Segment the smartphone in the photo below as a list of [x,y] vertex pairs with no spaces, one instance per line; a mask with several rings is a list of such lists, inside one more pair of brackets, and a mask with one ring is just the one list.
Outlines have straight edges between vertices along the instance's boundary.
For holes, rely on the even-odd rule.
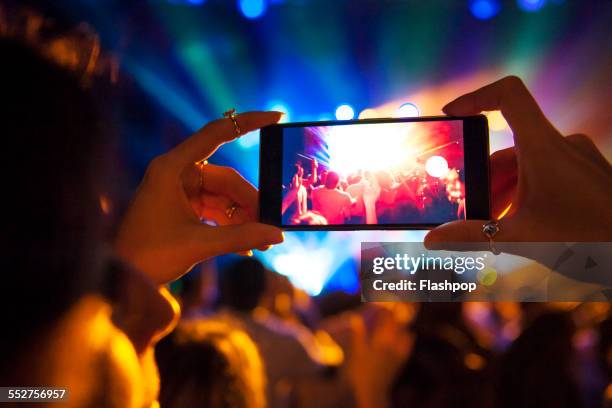
[[484,115],[463,117],[430,117],[329,121],[277,124],[261,129],[259,196],[260,221],[289,230],[343,230],[428,229],[453,220],[476,219],[490,219],[488,123]]

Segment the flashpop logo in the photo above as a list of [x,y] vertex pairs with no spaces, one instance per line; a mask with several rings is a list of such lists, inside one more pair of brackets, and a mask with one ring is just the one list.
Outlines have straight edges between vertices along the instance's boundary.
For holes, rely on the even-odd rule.
[[396,254],[395,257],[379,257],[373,258],[373,265],[372,272],[377,275],[387,271],[405,271],[413,275],[419,270],[426,271],[453,271],[458,274],[462,274],[466,271],[473,271],[471,270],[481,271],[485,269],[484,256],[474,257],[468,256],[456,257],[426,256],[422,253],[420,256],[414,257],[407,254]]

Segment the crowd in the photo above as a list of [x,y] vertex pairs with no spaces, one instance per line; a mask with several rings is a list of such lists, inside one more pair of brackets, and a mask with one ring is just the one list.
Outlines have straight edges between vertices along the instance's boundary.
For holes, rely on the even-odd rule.
[[305,169],[301,162],[295,164],[296,171],[283,193],[282,213],[284,223],[290,225],[331,225],[354,224],[426,224],[466,218],[465,189],[457,169],[449,169],[447,173],[441,177],[433,177],[426,172],[424,163],[419,160],[414,165],[401,171],[381,170],[375,171],[361,170],[344,177],[329,169],[319,170],[318,161],[313,157],[310,161],[310,173],[305,175]]
[[[265,268],[257,259],[238,258],[218,269],[210,262],[183,279],[175,289],[186,313],[174,332],[159,344],[157,354],[161,375],[161,404],[170,407],[197,406],[185,403],[187,396],[197,401],[205,395],[221,395],[232,401],[253,402],[239,406],[256,406],[264,400],[272,407],[378,406],[419,407],[600,407],[612,404],[611,332],[612,310],[608,303],[521,304],[517,303],[361,303],[358,297],[332,291],[313,299],[291,284],[285,277]],[[211,371],[221,365],[227,378],[210,382]]]

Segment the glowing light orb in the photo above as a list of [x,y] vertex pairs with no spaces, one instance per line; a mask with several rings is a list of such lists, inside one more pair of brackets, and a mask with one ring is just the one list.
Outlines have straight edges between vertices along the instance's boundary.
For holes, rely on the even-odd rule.
[[420,112],[418,108],[415,104],[409,102],[401,105],[396,112],[396,117],[416,117],[420,116]]
[[335,112],[335,115],[338,120],[350,120],[354,118],[355,114],[354,110],[351,106],[347,104],[339,105]]
[[482,20],[486,20],[490,19],[494,17],[500,12],[501,6],[499,0],[472,0],[469,5],[470,11],[475,18]]
[[418,142],[410,133],[411,127],[404,124],[390,123],[392,124],[363,124],[347,126],[332,126],[326,130],[325,138],[329,159],[329,168],[343,176],[347,176],[359,170],[365,170],[376,171],[389,169],[399,166],[412,159],[414,154],[418,147]]
[[426,171],[430,176],[438,178],[444,177],[448,173],[449,169],[447,161],[443,157],[439,156],[431,156],[426,162],[425,167]]
[[280,121],[280,123],[285,123],[289,121],[290,119],[290,112],[288,106],[284,103],[280,101],[272,101],[267,104],[267,110],[269,110],[283,112],[284,114]]
[[267,8],[267,2],[264,0],[239,0],[239,8],[244,16],[250,19],[255,19],[261,17],[265,12]]
[[365,119],[378,118],[379,116],[378,112],[376,110],[369,108],[362,111],[361,111],[358,117],[360,119]]
[[545,5],[546,1],[547,0],[517,0],[517,3],[520,8],[524,11],[529,12],[534,12],[539,10]]

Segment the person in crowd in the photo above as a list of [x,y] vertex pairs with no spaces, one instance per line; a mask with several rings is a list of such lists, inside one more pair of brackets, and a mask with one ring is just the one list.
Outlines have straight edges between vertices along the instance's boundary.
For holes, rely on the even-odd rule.
[[516,339],[502,358],[498,382],[498,389],[496,405],[503,408],[532,406],[543,407],[581,407],[582,403],[580,399],[577,380],[575,376],[576,368],[576,355],[573,349],[572,340],[575,328],[570,316],[565,312],[547,312],[540,315],[529,324],[520,336]]
[[156,350],[156,359],[158,363],[161,379],[160,396],[159,400],[162,407],[172,408],[195,407],[224,408],[262,408],[266,406],[264,365],[256,345],[245,332],[221,321],[209,320],[193,320],[181,322],[172,334],[160,342]]
[[279,407],[291,405],[294,398],[295,389],[300,381],[320,377],[324,372],[324,366],[341,364],[341,359],[329,360],[315,348],[317,344],[313,339],[313,334],[303,326],[283,320],[270,313],[263,313],[257,309],[266,290],[266,270],[261,262],[253,258],[242,258],[218,273],[218,300],[219,312],[216,317],[247,332],[258,346],[265,362],[268,382],[267,394],[270,406]]
[[289,219],[298,218],[306,214],[308,210],[308,193],[304,183],[304,168],[298,164],[296,166],[296,172],[292,179],[289,187],[283,198],[281,210],[283,217],[288,217]]
[[318,188],[312,191],[312,196],[313,210],[321,214],[327,220],[328,224],[343,224],[345,219],[350,216],[351,207],[357,201],[345,192],[337,189],[340,179],[339,174],[331,170],[327,175],[324,187]]
[[451,303],[433,302],[421,304],[413,326],[415,337],[414,350],[407,362],[403,365],[394,384],[391,398],[395,407],[414,406],[441,407],[486,407],[493,406],[493,395],[492,382],[487,380],[493,374],[491,353],[478,344],[474,335],[465,322],[462,313],[462,303]]
[[363,197],[365,188],[367,183],[363,177],[360,173],[355,175],[348,178],[348,184],[346,191],[351,197],[355,202],[350,211],[351,217],[351,222],[359,224],[365,222],[365,210],[364,201]]
[[209,313],[213,309],[217,296],[216,271],[216,266],[213,260],[203,262],[182,279],[180,281],[180,295],[179,299],[181,308],[181,313],[182,317],[188,319],[193,318],[202,317]]
[[[3,285],[4,293],[17,295],[0,297],[3,324],[10,329],[4,336],[1,344],[0,381],[1,385],[28,386],[41,384],[69,389],[71,407],[144,407],[154,405],[158,394],[158,377],[152,351],[158,340],[172,329],[178,316],[178,305],[165,288],[165,284],[180,277],[196,263],[219,254],[246,251],[281,242],[283,233],[277,228],[256,223],[257,191],[232,169],[210,165],[202,166],[195,164],[211,155],[219,145],[238,136],[230,119],[210,123],[180,145],[152,161],[116,235],[111,232],[112,215],[102,203],[112,200],[113,183],[121,182],[108,154],[113,134],[94,97],[94,88],[83,89],[80,79],[16,40],[0,40],[0,87],[7,104],[0,112],[4,148],[9,152],[0,165],[3,173],[10,176],[4,185],[15,199],[3,200],[4,217],[1,238],[2,270],[7,272]],[[276,122],[282,114],[275,112],[256,112],[238,115],[242,133]],[[219,226],[204,225],[189,203],[202,202],[201,211],[217,221]],[[239,207],[231,219],[224,210],[234,201]],[[201,200],[203,194],[213,200]]]

